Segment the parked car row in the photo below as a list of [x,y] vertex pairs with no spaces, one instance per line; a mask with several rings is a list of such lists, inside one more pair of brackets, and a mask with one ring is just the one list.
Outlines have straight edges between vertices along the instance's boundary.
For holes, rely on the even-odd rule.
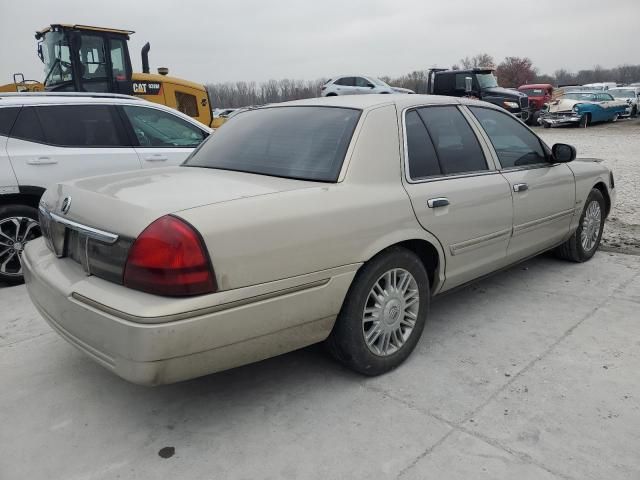
[[[554,250],[558,256],[576,262],[588,261],[597,251],[605,221],[615,199],[614,175],[598,161],[575,161],[576,149],[563,143],[550,147],[504,108],[476,100],[448,96],[390,95],[331,96],[248,109],[235,114],[213,136],[201,128],[186,137],[192,141],[206,139],[181,166],[143,170],[140,156],[137,170],[56,183],[43,194],[38,207],[42,238],[29,241],[22,255],[27,288],[34,305],[57,333],[92,359],[127,380],[145,385],[170,383],[241,365],[323,341],[338,361],[365,375],[379,375],[401,364],[411,353],[422,335],[431,298],[544,251]],[[143,103],[102,99],[99,106],[107,109],[117,130],[110,135],[130,141],[113,150],[132,149],[134,154],[145,147],[128,112]],[[65,134],[82,138],[81,154],[87,155],[95,116]],[[145,122],[139,128],[151,135],[163,130],[163,145],[186,147],[184,138]],[[31,102],[22,106],[2,142],[14,142],[16,123],[25,110],[39,107]],[[4,234],[1,245],[16,250],[15,239]],[[32,142],[33,159],[42,143]],[[44,126],[38,110],[33,124]],[[192,124],[179,122],[182,129],[192,131]],[[90,148],[103,148],[104,139]]]
[[57,183],[75,178],[179,164],[211,133],[210,129],[192,118],[168,107],[132,97],[107,94],[21,94],[0,95],[0,282],[14,283],[22,281],[23,275],[20,259],[25,244],[40,235],[41,229],[38,220],[38,204],[44,191]]

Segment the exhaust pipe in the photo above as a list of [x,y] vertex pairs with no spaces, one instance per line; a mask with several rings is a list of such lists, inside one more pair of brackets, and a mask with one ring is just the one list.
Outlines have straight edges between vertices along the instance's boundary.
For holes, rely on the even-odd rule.
[[150,44],[148,41],[143,47],[141,52],[142,62],[142,72],[145,73],[150,73],[149,63],[148,58],[148,53],[150,49]]

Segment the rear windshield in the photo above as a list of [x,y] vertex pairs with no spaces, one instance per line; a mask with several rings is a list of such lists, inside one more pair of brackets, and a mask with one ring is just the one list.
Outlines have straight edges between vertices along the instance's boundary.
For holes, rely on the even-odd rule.
[[184,165],[189,166],[229,170],[307,180],[331,182],[337,181],[345,155],[361,111],[353,109],[329,107],[301,107],[265,108],[243,112],[234,117],[212,135],[186,161]]

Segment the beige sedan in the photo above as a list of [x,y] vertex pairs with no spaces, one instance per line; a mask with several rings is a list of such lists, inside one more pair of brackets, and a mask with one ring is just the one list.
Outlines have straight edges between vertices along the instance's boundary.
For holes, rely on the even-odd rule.
[[150,385],[174,382],[253,362],[325,340],[336,359],[364,374],[377,375],[396,367],[408,357],[422,335],[431,297],[553,248],[563,258],[580,262],[590,259],[598,248],[605,220],[615,197],[613,175],[596,160],[575,161],[575,148],[560,143],[550,148],[511,114],[483,102],[438,96],[370,95],[304,100],[245,111],[227,122],[180,167],[94,177],[59,184],[46,192],[39,207],[44,237],[29,243],[24,252],[25,277],[32,301],[52,328],[91,358],[129,381]]

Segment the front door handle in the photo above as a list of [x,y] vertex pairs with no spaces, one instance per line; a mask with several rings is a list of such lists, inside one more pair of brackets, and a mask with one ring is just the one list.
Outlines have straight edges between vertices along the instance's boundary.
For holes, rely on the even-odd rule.
[[58,161],[50,157],[42,156],[43,157],[39,157],[27,160],[27,164],[34,165],[41,165],[54,164],[58,163]]
[[149,155],[144,157],[144,160],[152,162],[157,161],[167,161],[169,157],[163,154],[152,154],[154,155]]
[[441,207],[448,206],[450,203],[448,199],[443,197],[438,197],[440,198],[433,198],[428,200],[426,205],[430,208],[437,208]]
[[524,183],[513,184],[513,191],[516,192],[523,192],[528,190],[528,184]]

